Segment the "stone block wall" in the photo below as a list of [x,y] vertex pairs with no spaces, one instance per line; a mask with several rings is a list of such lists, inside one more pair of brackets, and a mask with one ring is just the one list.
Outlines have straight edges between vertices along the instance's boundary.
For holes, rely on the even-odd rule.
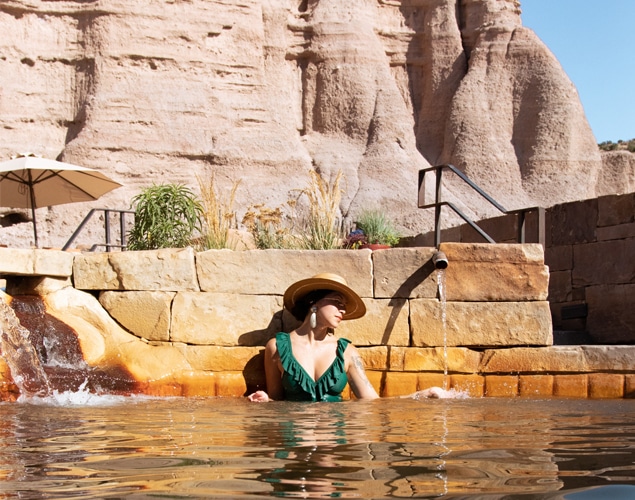
[[[211,250],[194,255],[193,249],[146,252],[86,253],[75,256],[73,275],[75,289],[99,291],[100,304],[128,331],[147,340],[177,342],[192,345],[231,346],[262,346],[278,331],[294,329],[298,322],[282,309],[282,293],[293,282],[326,271],[340,273],[364,300],[369,313],[362,319],[341,324],[337,332],[360,346],[439,347],[444,345],[477,347],[531,345],[551,345],[551,323],[547,299],[548,275],[539,245],[504,245],[493,247],[447,243],[442,248],[452,263],[444,272],[437,271],[432,262],[433,248],[397,248],[386,251],[350,250],[314,251],[256,250],[247,251]],[[439,295],[439,279],[444,279],[444,302]]]
[[[558,205],[545,209],[545,261],[550,273],[548,300],[557,341],[573,344],[635,344],[635,193],[613,195]],[[517,217],[510,215],[479,221],[479,226],[497,242],[510,243],[517,239]],[[480,242],[484,239],[466,224],[442,232],[442,241]],[[537,218],[535,213],[528,216],[526,234],[528,242],[538,242]],[[419,244],[429,243],[434,236],[430,233],[416,238]]]
[[[403,395],[434,385],[456,388],[475,396],[533,396],[628,397],[635,393],[635,348],[628,346],[553,346],[551,315],[548,301],[549,277],[541,245],[443,243],[440,248],[448,257],[449,267],[443,271],[436,270],[431,259],[436,249],[428,247],[399,248],[377,251],[363,250],[303,251],[261,250],[246,251],[214,250],[196,254],[191,248],[142,252],[74,253],[39,250],[0,249],[0,278],[5,278],[7,295],[34,294],[42,296],[48,312],[75,330],[88,365],[127,372],[134,378],[138,392],[161,395],[242,396],[264,385],[262,352],[264,344],[277,330],[291,331],[298,322],[282,308],[282,293],[293,282],[327,270],[341,274],[362,297],[369,311],[363,319],[343,323],[336,334],[349,338],[359,347],[371,381],[383,396]],[[0,388],[9,385],[5,360],[0,359]],[[34,265],[49,258],[54,265]]]

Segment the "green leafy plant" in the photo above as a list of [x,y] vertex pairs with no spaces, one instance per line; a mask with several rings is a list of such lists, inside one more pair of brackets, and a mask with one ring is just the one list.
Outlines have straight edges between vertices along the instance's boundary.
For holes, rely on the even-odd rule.
[[128,234],[128,242],[127,249],[132,250],[144,250],[164,248],[182,248],[190,245],[195,231],[201,229],[201,219],[203,212],[203,208],[193,192],[183,185],[175,184],[165,184],[148,187],[133,198],[131,205],[135,210],[135,221],[132,229]]
[[369,244],[379,244],[393,246],[399,243],[400,239],[399,233],[390,220],[386,217],[384,213],[378,210],[365,210],[360,213],[356,223],[357,228],[361,230],[365,236]]

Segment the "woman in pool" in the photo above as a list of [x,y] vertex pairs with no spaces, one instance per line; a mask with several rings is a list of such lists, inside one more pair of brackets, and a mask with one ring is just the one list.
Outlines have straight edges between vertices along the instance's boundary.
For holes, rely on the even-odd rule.
[[[317,401],[342,401],[341,394],[348,382],[357,399],[375,399],[379,397],[366,375],[362,361],[357,350],[347,339],[334,337],[333,333],[341,321],[361,318],[367,311],[361,298],[347,284],[341,276],[330,273],[322,273],[292,284],[284,293],[284,307],[303,324],[290,333],[280,332],[267,343],[265,350],[265,370],[267,391],[258,391],[248,396],[249,400],[256,402],[265,402],[273,400]],[[449,393],[437,386],[408,396],[437,398],[450,397]]]

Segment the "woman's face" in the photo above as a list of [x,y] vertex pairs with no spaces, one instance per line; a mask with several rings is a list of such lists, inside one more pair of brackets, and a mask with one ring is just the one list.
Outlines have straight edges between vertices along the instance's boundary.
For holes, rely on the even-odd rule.
[[342,320],[343,316],[346,311],[346,302],[344,297],[340,293],[332,292],[321,299],[315,304],[318,308],[318,314],[330,328],[336,328]]

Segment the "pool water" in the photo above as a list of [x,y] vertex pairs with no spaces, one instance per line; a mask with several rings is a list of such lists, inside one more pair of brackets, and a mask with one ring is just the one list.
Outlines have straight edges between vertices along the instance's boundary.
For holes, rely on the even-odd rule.
[[439,400],[388,399],[335,403],[249,402],[243,399],[205,398],[176,398],[160,399],[83,395],[61,395],[52,399],[0,404],[0,498],[30,499],[49,498],[251,498],[274,497],[309,498],[472,498],[477,499],[520,498],[605,499],[635,498],[635,400],[500,399],[494,398]]

